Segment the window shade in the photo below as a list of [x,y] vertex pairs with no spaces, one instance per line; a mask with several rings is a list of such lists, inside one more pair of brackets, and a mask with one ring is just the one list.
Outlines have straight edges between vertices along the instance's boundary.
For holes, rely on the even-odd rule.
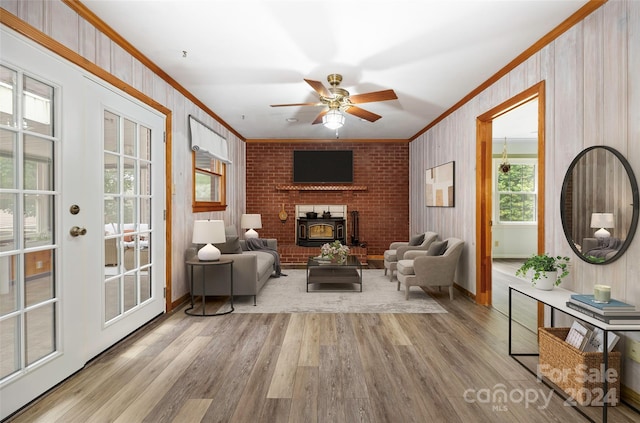
[[200,153],[205,152],[213,157],[226,163],[231,164],[228,152],[227,140],[200,122],[192,116],[189,116],[190,124],[191,146],[192,150]]

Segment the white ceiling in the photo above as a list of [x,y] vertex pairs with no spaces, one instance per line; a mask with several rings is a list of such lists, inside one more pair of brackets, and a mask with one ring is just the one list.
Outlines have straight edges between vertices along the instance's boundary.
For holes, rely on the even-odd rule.
[[585,4],[587,0],[396,0],[392,1],[328,0],[277,1],[273,0],[83,0],[86,6],[151,60],[205,104],[244,138],[282,138],[323,139],[336,137],[336,133],[320,125],[310,125],[323,107],[270,107],[271,104],[316,102],[319,98],[303,78],[321,81],[329,88],[326,78],[329,73],[343,74],[342,86],[353,95],[388,89],[396,90],[397,100],[358,105],[383,117],[372,124],[347,114],[345,126],[338,131],[340,139],[406,139],[413,136]]

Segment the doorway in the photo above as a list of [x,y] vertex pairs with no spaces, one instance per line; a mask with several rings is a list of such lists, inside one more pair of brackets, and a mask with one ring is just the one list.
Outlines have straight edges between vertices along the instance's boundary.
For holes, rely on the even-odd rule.
[[[492,244],[492,255],[491,303],[494,309],[506,315],[508,314],[508,286],[519,279],[514,275],[526,258],[537,252],[537,211],[538,181],[537,177],[538,165],[537,155],[538,149],[538,99],[535,98],[499,116],[492,121],[492,177],[493,184],[492,199],[492,224],[491,228]],[[530,307],[514,304],[512,318],[530,330],[535,332],[537,328],[537,317]]]
[[[496,187],[494,175],[494,152],[493,141],[494,121],[514,110],[533,101],[537,101],[537,132],[536,203],[537,203],[535,220],[537,224],[535,235],[536,253],[544,249],[544,125],[545,108],[544,95],[545,86],[543,81],[490,110],[477,118],[477,181],[476,216],[477,220],[476,231],[478,246],[476,259],[476,300],[479,304],[492,305],[493,297],[493,255],[495,243],[493,229],[496,218],[495,209],[498,198],[494,199],[494,191]],[[541,321],[542,314],[539,306],[538,310],[537,323]],[[530,193],[515,193],[526,195]]]

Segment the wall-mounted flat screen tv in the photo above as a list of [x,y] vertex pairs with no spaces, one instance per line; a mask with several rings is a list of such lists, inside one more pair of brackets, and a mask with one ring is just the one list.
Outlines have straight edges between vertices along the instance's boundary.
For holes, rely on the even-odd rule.
[[302,150],[295,150],[293,153],[293,183],[353,183],[353,151],[349,150],[322,150],[318,151]]

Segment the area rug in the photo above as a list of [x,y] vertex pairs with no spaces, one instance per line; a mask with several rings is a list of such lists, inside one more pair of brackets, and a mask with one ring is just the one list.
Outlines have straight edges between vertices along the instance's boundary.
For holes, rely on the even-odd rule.
[[405,300],[404,290],[397,291],[397,281],[391,282],[382,269],[363,269],[363,290],[359,292],[359,285],[345,284],[318,284],[310,286],[310,292],[306,292],[306,269],[283,269],[283,273],[289,276],[277,278],[271,278],[260,291],[257,298],[257,306],[253,306],[253,297],[236,297],[234,301],[235,313],[448,313],[445,309],[421,289],[417,287],[411,289],[409,301]]

